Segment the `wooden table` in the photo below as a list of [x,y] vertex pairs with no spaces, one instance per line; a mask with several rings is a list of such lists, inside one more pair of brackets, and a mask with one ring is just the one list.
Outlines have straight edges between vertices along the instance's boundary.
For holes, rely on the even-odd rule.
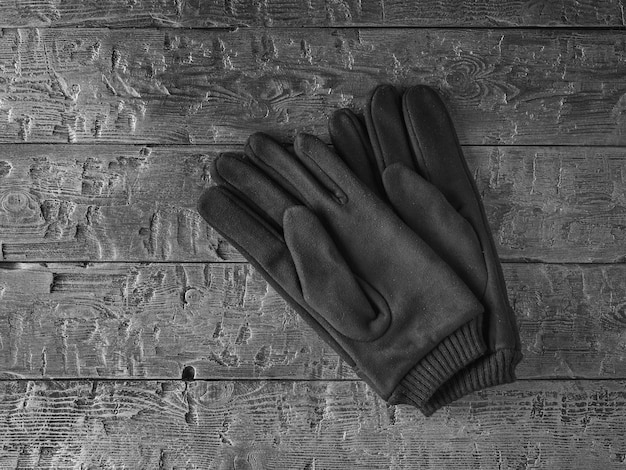
[[[16,1],[0,1],[0,276],[0,468],[161,469],[434,469],[623,468],[626,463],[626,17],[622,1],[486,1],[332,0]],[[471,395],[427,419],[410,407],[385,405],[325,346],[248,264],[207,226],[194,209],[197,198],[209,184],[208,167],[219,152],[239,149],[250,132],[264,129],[286,142],[303,129],[328,139],[325,125],[331,111],[344,105],[362,110],[368,91],[378,83],[430,84],[445,97],[486,205],[520,327],[525,357],[516,383]]]

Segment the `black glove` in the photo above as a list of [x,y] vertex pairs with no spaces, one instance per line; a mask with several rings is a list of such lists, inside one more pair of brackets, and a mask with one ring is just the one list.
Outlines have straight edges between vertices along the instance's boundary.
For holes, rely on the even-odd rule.
[[211,174],[217,185],[208,189],[199,201],[198,210],[207,222],[237,248],[263,275],[266,279],[381,397],[393,404],[404,403],[422,407],[435,391],[455,373],[480,356],[485,348],[481,337],[483,308],[467,286],[442,259],[377,196],[359,180],[323,142],[309,134],[296,137],[294,156],[266,135],[256,134],[249,137],[244,156],[222,155],[214,163]]
[[509,304],[501,268],[478,191],[464,159],[452,122],[439,96],[427,86],[410,87],[402,96],[393,86],[380,86],[374,90],[366,114],[367,131],[356,114],[346,109],[335,112],[328,124],[331,138],[337,152],[357,176],[375,193],[389,204],[405,223],[454,269],[484,306],[483,333],[488,349],[487,354],[453,377],[421,407],[426,415],[472,391],[513,381],[515,367],[521,359],[520,343],[514,314]]

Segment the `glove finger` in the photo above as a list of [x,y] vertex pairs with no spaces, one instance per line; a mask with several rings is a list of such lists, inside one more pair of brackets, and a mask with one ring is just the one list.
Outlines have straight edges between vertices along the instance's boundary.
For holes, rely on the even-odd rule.
[[304,165],[281,145],[266,134],[256,133],[249,137],[245,147],[245,153],[262,171],[300,201],[308,205],[314,205],[321,201],[326,202],[330,200],[334,200],[332,196]]
[[415,172],[406,168],[401,164],[394,164],[386,169],[383,175],[383,183],[390,201],[404,222],[446,261],[479,299],[483,297],[487,281],[487,274],[481,244],[471,224],[451,206],[444,196],[438,189]]
[[403,97],[403,105],[406,127],[415,158],[415,163],[418,172],[439,189],[453,206],[458,210],[466,213],[468,209],[475,210],[477,198],[452,122],[443,103],[435,91],[426,86],[415,86],[406,91]]
[[296,273],[287,248],[281,234],[270,225],[251,207],[226,188],[221,186],[213,186],[204,192],[198,203],[198,210],[201,215],[213,228],[230,242],[248,259],[253,260],[266,271],[277,273],[277,280],[288,294],[293,295],[299,292]]
[[363,197],[363,182],[359,180],[344,161],[325,143],[318,138],[312,135],[304,133],[299,133],[294,142],[294,151],[301,162],[324,186],[339,204],[345,204],[350,196]]
[[334,112],[329,120],[328,128],[332,143],[337,153],[350,169],[365,185],[382,199],[386,199],[382,185],[381,177],[365,126],[359,117],[348,109],[344,108]]
[[304,206],[295,206],[286,212],[284,222],[285,240],[293,257],[305,301],[341,334],[357,341],[370,341],[379,337],[388,329],[391,319],[389,308],[382,298],[374,293],[373,289],[368,290],[369,298],[365,293],[357,279],[346,263],[334,242],[315,215]]
[[299,202],[288,192],[269,178],[255,166],[240,155],[222,154],[214,163],[211,169],[211,176],[223,186],[227,186],[229,190],[233,191],[241,198],[245,200],[248,206],[256,207],[258,214],[263,214],[263,218],[270,221],[278,231],[282,233],[282,225],[284,213],[288,208]]
[[487,310],[494,317],[489,323],[488,337],[491,350],[506,349],[520,349],[520,342],[514,315],[508,302],[506,288],[498,256],[480,198],[473,179],[464,159],[452,122],[442,101],[435,91],[427,87],[419,86],[407,91],[404,96],[403,108],[412,146],[421,149],[422,161],[417,163],[422,174],[427,174],[423,167],[427,166],[428,179],[440,190],[455,209],[472,225],[480,240],[484,256],[489,282],[482,300]]
[[410,168],[414,168],[414,161],[406,132],[402,110],[401,97],[396,88],[390,85],[383,85],[376,88],[373,93],[366,114],[366,122],[368,132],[380,174],[384,171],[386,167],[395,163],[401,163]]
[[222,186],[213,186],[204,192],[198,202],[198,210],[202,217],[264,275],[265,279],[284,297],[291,301],[292,305],[310,326],[349,364],[354,364],[353,360],[330,332],[324,320],[306,309],[294,262],[283,237],[250,207],[234,193]]
[[324,187],[335,199],[338,203],[343,204],[347,201],[346,189],[349,192],[354,187],[355,179],[343,161],[332,151],[328,145],[316,137],[312,135],[304,133],[299,133],[294,140],[294,151],[296,156],[300,162]]

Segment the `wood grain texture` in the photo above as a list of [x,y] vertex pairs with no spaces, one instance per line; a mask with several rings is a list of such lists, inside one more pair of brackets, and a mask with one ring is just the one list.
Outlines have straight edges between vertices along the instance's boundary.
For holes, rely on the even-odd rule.
[[[214,158],[223,151],[241,150],[240,146],[190,146],[160,147],[93,145],[5,145],[0,153],[0,252],[4,261],[243,261],[242,257],[204,222],[196,210],[196,203],[203,190],[210,184],[209,167]],[[617,148],[487,147],[465,147],[465,154],[483,197],[500,256],[504,260],[531,260],[543,262],[618,262],[624,260],[626,201],[626,151]]]
[[507,469],[536,468],[557,469],[623,468],[626,445],[622,437],[626,432],[626,382],[550,381],[521,382],[471,395],[427,419],[408,406],[387,407],[360,382],[147,382],[0,382],[0,467],[8,469],[27,468],[155,468],[163,469],[186,468],[257,470],[356,468],[361,469]]
[[[44,265],[7,263],[0,268],[0,368],[5,377],[32,378],[42,377],[65,378],[180,378],[185,366],[195,366],[197,378],[234,378],[339,379],[357,377],[285,303],[248,264],[119,264],[73,265],[68,263]],[[572,265],[504,264],[511,303],[518,318],[525,358],[517,369],[521,378],[626,378],[626,265]]]
[[[626,213],[626,44],[623,0],[531,0],[225,0],[0,0],[0,469],[211,469],[215,470],[304,469],[614,469],[626,465]],[[371,87],[384,82],[398,85],[429,84],[444,95],[487,209],[520,330],[525,358],[518,368],[518,383],[469,395],[427,419],[407,406],[387,406],[316,336],[238,253],[204,223],[195,210],[197,197],[210,184],[209,165],[220,151],[239,150],[250,132],[264,130],[288,142],[301,130],[327,138],[326,121],[332,111],[346,105],[362,110]]]
[[4,260],[165,260],[218,260],[240,256],[215,235],[196,210],[197,200],[209,183],[209,165],[218,153],[230,149],[189,146],[174,148],[132,146],[4,145],[1,150],[0,165],[5,170],[0,175],[0,246]]
[[438,89],[448,102],[463,144],[626,145],[626,103],[626,41],[623,34],[611,31],[527,30],[396,29],[242,28],[232,31],[155,29],[120,30],[102,29],[5,29],[0,41],[0,142],[220,143],[240,145],[251,131],[268,130],[290,139],[295,132],[305,130],[326,136],[326,120],[331,111],[344,105],[360,107],[373,86],[385,82],[403,85],[426,83]]
[[619,0],[602,0],[591,2],[568,0],[556,2],[546,0],[522,1],[509,0],[460,2],[452,0],[387,0],[383,2],[371,0],[265,0],[261,2],[250,0],[169,0],[165,1],[145,0],[104,0],[96,3],[77,0],[36,1],[32,0],[9,1],[0,0],[0,27],[31,26],[41,27],[76,26],[113,26],[136,27],[155,26],[204,28],[246,25],[277,27],[300,26],[370,25],[383,26],[403,25],[408,26],[533,26],[539,25],[562,26],[624,26],[624,7]]

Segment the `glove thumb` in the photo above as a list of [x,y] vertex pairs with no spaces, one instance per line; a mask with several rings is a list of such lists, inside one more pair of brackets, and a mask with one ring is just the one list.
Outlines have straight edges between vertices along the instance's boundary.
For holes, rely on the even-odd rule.
[[487,275],[482,247],[476,233],[470,223],[448,202],[443,194],[432,184],[418,174],[401,163],[396,163],[387,167],[383,173],[383,183],[388,199],[402,220],[432,248],[465,282],[479,299],[482,299],[487,281]]
[[389,327],[391,319],[389,308],[384,300],[375,290],[358,279],[349,267],[336,245],[317,217],[304,206],[294,206],[285,212],[283,222],[285,241],[292,255],[301,286],[303,297],[309,306],[317,312],[334,328],[341,334],[354,340],[363,341],[371,341],[381,336]]

